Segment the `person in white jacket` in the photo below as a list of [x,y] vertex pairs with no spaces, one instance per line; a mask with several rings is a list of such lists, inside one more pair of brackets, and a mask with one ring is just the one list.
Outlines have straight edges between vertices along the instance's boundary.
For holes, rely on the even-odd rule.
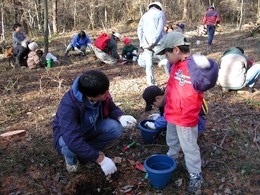
[[[148,10],[141,18],[139,22],[137,31],[140,44],[140,46],[143,50],[142,57],[140,60],[144,62],[144,65],[146,69],[146,74],[147,84],[150,85],[154,85],[155,81],[153,71],[153,58],[155,51],[156,53],[156,48],[160,41],[164,36],[165,34],[164,27],[166,23],[165,14],[163,10],[162,4],[159,2],[153,2],[148,5]],[[166,58],[165,56],[159,56],[159,59],[162,60]],[[165,68],[167,76],[168,76],[168,70]]]

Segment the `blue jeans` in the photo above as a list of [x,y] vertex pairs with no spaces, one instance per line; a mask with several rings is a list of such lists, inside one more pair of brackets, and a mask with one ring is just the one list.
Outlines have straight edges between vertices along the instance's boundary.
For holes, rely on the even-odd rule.
[[240,87],[230,87],[225,89],[238,90],[239,90],[247,86],[251,88],[255,85],[256,81],[259,79],[260,71],[260,64],[254,64],[253,66],[249,68],[245,74],[246,78],[244,84]]
[[207,25],[208,40],[208,45],[211,45],[214,37],[215,30],[215,26],[213,25]]
[[258,79],[260,74],[260,64],[254,64],[251,68],[250,67],[246,73],[246,80],[244,85],[249,87],[253,87]]
[[[92,147],[98,150],[102,149],[107,145],[113,141],[121,136],[123,127],[122,126],[118,121],[111,119],[105,119],[97,122],[96,130],[90,130],[90,131],[86,133],[85,139],[88,144]],[[73,165],[77,164],[77,155],[71,151],[65,143],[62,137],[62,135],[59,139],[59,144],[61,148],[61,152],[64,156],[66,161],[69,165]]]
[[[150,85],[154,85],[155,83],[154,75],[153,70],[153,63],[154,51],[152,50],[144,49],[143,54],[144,60],[146,71],[146,76],[147,84]],[[166,56],[164,55],[158,55],[159,60],[162,60],[166,58]],[[169,72],[166,66],[166,64],[164,67],[166,75],[168,76]],[[156,49],[155,47],[154,49]]]

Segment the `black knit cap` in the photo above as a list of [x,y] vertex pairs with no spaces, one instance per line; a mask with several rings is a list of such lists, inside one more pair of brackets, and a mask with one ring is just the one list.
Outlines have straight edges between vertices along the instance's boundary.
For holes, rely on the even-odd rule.
[[143,99],[145,100],[146,104],[145,111],[151,111],[152,109],[153,102],[154,102],[157,96],[165,95],[164,94],[164,93],[159,87],[155,86],[150,86],[146,88],[143,93]]

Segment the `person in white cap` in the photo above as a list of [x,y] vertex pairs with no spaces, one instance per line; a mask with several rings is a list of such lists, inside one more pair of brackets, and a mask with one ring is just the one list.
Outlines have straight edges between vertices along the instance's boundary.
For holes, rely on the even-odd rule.
[[[120,57],[117,50],[117,44],[120,40],[121,42],[121,36],[118,32],[114,33],[114,31],[111,36],[110,36],[105,33],[102,34],[102,36],[99,36],[92,47],[97,58],[98,58],[103,62],[104,62],[105,64],[114,65],[120,60]],[[98,48],[97,44],[96,44],[98,41],[98,44],[103,45],[103,48]],[[98,38],[101,37],[103,38]]]
[[42,66],[40,56],[36,53],[40,53],[36,51],[38,47],[38,44],[35,42],[33,42],[29,44],[28,47],[30,51],[27,58],[27,64],[29,69],[34,69],[38,67],[41,67]]
[[[156,50],[157,46],[160,42],[160,41],[164,36],[165,34],[164,27],[166,23],[165,14],[163,11],[162,3],[158,2],[153,2],[148,5],[148,10],[141,18],[139,22],[137,31],[139,40],[140,42],[140,47],[144,50],[142,55],[139,58],[140,60],[144,62],[146,68],[146,72],[147,84],[150,85],[154,85],[155,81],[153,71],[153,59],[154,53]],[[161,60],[165,59],[165,56],[159,56],[160,61]],[[168,76],[168,70],[165,68],[167,76]],[[143,59],[140,59],[141,57],[142,56]]]

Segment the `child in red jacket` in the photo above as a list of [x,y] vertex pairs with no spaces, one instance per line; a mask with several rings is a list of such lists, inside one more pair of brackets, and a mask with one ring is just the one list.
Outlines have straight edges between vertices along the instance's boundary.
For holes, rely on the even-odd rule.
[[212,87],[216,84],[218,73],[218,65],[212,60],[208,60],[205,56],[195,55],[190,55],[189,44],[182,33],[178,32],[169,32],[162,40],[157,54],[159,55],[166,54],[168,60],[172,65],[170,76],[166,89],[166,103],[164,113],[165,118],[167,121],[166,141],[169,148],[167,155],[177,159],[181,149],[183,151],[186,165],[189,175],[189,185],[186,190],[190,193],[195,192],[200,189],[202,181],[200,149],[197,142],[199,113],[203,102],[203,91],[204,91]]

